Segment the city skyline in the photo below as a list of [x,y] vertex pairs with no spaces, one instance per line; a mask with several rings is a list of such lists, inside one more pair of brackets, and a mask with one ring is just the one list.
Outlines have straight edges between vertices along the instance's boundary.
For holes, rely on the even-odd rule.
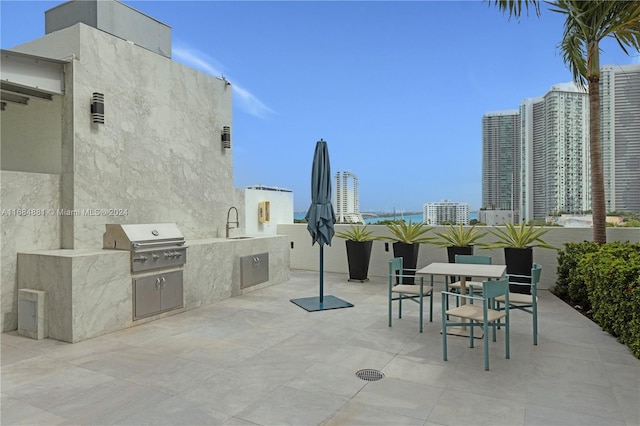
[[[314,145],[321,138],[327,141],[333,170],[352,170],[360,179],[360,209],[364,211],[420,211],[424,200],[448,199],[469,203],[473,210],[481,208],[482,188],[482,116],[488,112],[515,107],[522,99],[544,93],[549,87],[573,79],[556,48],[563,32],[563,17],[543,9],[541,18],[533,16],[511,19],[481,1],[410,2],[229,2],[123,1],[130,6],[170,26],[173,34],[173,59],[207,74],[224,77],[232,84],[234,101],[231,131],[235,186],[240,189],[259,184],[293,190],[295,211],[306,210],[310,203],[309,181]],[[1,1],[1,48],[7,49],[44,36],[44,12],[64,2],[60,1]],[[638,64],[638,52],[627,57],[611,39],[602,44],[601,64]]]
[[[513,211],[515,221],[542,219],[555,212],[579,213],[591,210],[591,186],[589,144],[589,102],[587,90],[572,83],[556,84],[543,95],[523,100],[518,109],[487,113],[483,118],[483,207],[487,208]],[[601,135],[607,212],[616,211],[640,212],[640,65],[606,66],[601,69],[602,128]]]

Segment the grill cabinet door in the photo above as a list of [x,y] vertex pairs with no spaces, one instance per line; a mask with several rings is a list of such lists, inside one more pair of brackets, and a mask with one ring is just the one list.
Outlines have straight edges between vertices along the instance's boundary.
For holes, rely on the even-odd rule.
[[161,275],[161,293],[160,310],[163,311],[183,307],[183,279],[182,275],[183,271],[174,271],[176,272],[165,273]]
[[155,275],[151,276],[134,278],[134,319],[140,318],[151,315],[159,310],[161,300],[160,283],[160,279],[159,275]]

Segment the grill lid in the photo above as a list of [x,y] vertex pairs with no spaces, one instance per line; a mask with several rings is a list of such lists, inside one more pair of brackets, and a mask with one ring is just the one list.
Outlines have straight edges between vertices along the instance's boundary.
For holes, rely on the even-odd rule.
[[159,223],[157,224],[106,224],[106,230],[103,236],[103,248],[126,250],[136,250],[141,248],[165,245],[169,245],[180,246],[185,244],[184,237],[177,227],[176,223]]

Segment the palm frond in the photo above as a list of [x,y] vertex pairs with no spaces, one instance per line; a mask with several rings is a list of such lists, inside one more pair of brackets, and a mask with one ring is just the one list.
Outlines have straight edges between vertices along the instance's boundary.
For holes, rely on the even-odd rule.
[[540,16],[540,1],[534,0],[494,0],[493,2],[496,7],[503,12],[507,12],[511,18],[512,17],[519,18],[524,10],[528,14],[530,5],[535,12],[537,16]]
[[640,3],[636,1],[620,1],[598,0],[587,1],[571,0],[559,0],[551,2],[549,10],[566,16],[563,37],[559,45],[565,63],[571,70],[575,81],[584,87],[587,80],[593,77],[599,78],[600,68],[600,52],[599,43],[606,37],[614,38],[625,53],[629,54],[628,47],[640,51]]

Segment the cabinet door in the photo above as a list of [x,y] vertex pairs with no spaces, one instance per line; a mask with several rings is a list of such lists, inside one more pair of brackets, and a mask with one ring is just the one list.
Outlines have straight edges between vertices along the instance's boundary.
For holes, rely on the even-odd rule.
[[161,291],[160,310],[163,311],[183,307],[183,279],[182,275],[183,271],[173,271],[175,272],[165,273],[161,275]]
[[134,292],[134,319],[140,318],[151,315],[158,311],[160,306],[160,283],[158,275],[138,278],[134,278],[133,282]]

